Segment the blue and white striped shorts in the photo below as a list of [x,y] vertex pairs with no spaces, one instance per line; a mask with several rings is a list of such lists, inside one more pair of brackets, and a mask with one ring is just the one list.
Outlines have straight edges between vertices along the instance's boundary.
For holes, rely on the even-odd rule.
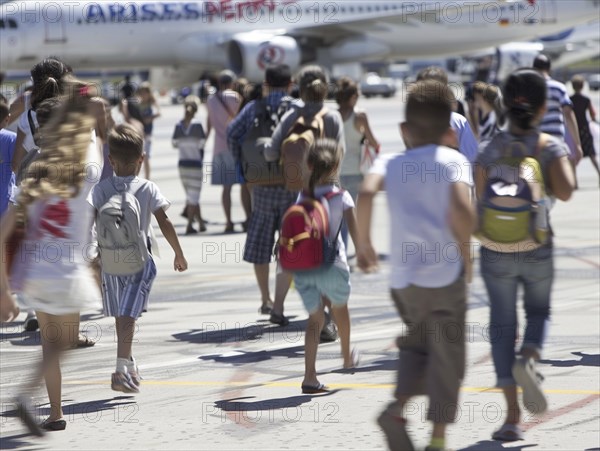
[[150,258],[143,270],[135,274],[127,276],[116,276],[102,273],[102,296],[104,312],[104,316],[119,317],[131,317],[135,319],[139,318],[144,310],[146,310],[151,287],[157,273],[156,267],[153,260]]

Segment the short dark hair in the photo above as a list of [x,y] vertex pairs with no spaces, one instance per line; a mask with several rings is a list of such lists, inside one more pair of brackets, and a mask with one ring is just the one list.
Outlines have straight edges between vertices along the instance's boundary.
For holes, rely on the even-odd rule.
[[235,82],[237,78],[237,77],[233,71],[227,69],[220,72],[218,78],[218,83],[220,88],[223,88],[229,86]]
[[440,67],[436,66],[429,66],[418,73],[417,77],[417,81],[434,80],[447,85],[448,83],[448,76],[445,70]]
[[131,163],[140,158],[143,154],[143,138],[139,132],[131,125],[124,123],[113,128],[109,134],[108,138],[109,154],[115,159],[126,164]]
[[535,58],[533,64],[533,68],[538,70],[549,71],[550,71],[551,67],[551,62],[550,58],[546,55],[542,53],[539,53]]
[[267,68],[265,72],[265,81],[270,87],[277,88],[286,88],[291,82],[292,77],[291,70],[289,66],[285,64],[281,64],[279,65],[274,65]]
[[547,90],[546,80],[537,70],[525,68],[517,70],[509,75],[503,88],[503,98],[506,109],[506,113],[510,121],[522,129],[527,130],[534,128],[534,120],[540,109],[546,104]]
[[10,113],[10,109],[8,105],[4,102],[0,102],[0,123],[1,123],[8,117]]
[[421,140],[430,139],[433,144],[440,139],[450,126],[450,121],[452,110],[452,104],[455,98],[454,94],[447,85],[438,81],[430,79],[416,82],[410,89],[406,106],[406,123],[415,133]]
[[357,83],[349,77],[341,77],[337,82],[337,89],[335,97],[338,104],[344,104],[350,100],[354,95],[358,95],[358,91],[359,92]]

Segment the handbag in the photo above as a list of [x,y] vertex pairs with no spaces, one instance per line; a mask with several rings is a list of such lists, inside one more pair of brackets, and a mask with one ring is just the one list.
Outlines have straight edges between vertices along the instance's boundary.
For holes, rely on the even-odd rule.
[[361,174],[366,175],[368,174],[370,169],[373,164],[379,153],[379,147],[376,148],[371,145],[367,139],[363,139],[363,145],[361,151],[360,163],[360,167],[359,167]]

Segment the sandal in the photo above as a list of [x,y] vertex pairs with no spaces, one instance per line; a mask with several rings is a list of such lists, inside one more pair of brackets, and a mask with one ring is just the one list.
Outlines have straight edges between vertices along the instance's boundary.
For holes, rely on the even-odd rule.
[[327,393],[330,391],[328,387],[321,383],[320,382],[317,386],[303,385],[301,387],[302,393],[305,394],[312,394]]
[[510,442],[515,441],[523,440],[524,438],[523,431],[515,424],[505,423],[501,428],[493,433],[492,438],[493,440]]
[[88,337],[80,333],[77,341],[72,347],[72,349],[83,348],[91,347],[95,345],[95,341],[93,341]]
[[271,314],[272,310],[273,304],[274,303],[270,302],[269,303],[261,305],[261,306],[258,311],[259,311],[260,314],[265,315]]

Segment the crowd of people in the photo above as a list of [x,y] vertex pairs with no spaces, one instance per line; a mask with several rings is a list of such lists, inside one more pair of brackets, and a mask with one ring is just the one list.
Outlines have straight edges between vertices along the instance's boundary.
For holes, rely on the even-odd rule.
[[[231,71],[222,71],[217,78],[218,89],[206,98],[207,126],[195,119],[202,99],[191,95],[184,100],[182,119],[173,127],[172,144],[179,151],[178,168],[185,195],[186,236],[207,230],[200,205],[206,138],[213,132],[212,184],[221,186],[226,234],[236,230],[231,214],[231,187],[240,183],[246,238],[243,260],[253,265],[261,299],[258,311],[276,325],[287,326],[283,303],[293,280],[308,314],[305,338],[305,373],[300,386],[302,393],[321,393],[330,390],[317,378],[317,352],[320,341],[340,339],[344,370],[359,366],[359,352],[351,346],[349,236],[356,250],[356,266],[366,272],[378,271],[379,263],[371,238],[372,199],[379,191],[387,191],[392,234],[390,254],[392,299],[408,332],[397,339],[400,355],[395,398],[377,418],[392,450],[413,450],[403,410],[411,396],[429,395],[429,420],[434,424],[429,450],[445,449],[446,427],[455,421],[458,396],[465,369],[465,341],[434,338],[423,330],[451,325],[464,333],[468,284],[472,277],[471,241],[474,235],[481,241],[481,272],[490,300],[490,322],[502,331],[491,345],[496,376],[507,405],[504,425],[492,435],[496,441],[522,440],[521,408],[537,415],[548,409],[535,362],[541,358],[549,315],[553,272],[553,247],[549,213],[555,198],[567,202],[576,188],[574,169],[583,156],[589,156],[598,170],[586,115],[596,116],[589,100],[581,94],[582,79],[572,80],[576,94],[570,99],[563,85],[550,78],[550,60],[541,54],[531,67],[513,72],[501,87],[478,82],[473,88],[473,124],[457,111],[457,102],[443,70],[433,66],[422,71],[409,91],[401,133],[407,152],[382,154],[370,168],[363,163],[371,150],[380,148],[365,111],[357,107],[359,88],[350,78],[339,79],[336,93],[337,109],[325,102],[329,90],[326,74],[320,66],[305,66],[294,78],[288,65],[269,66],[259,90],[238,81]],[[65,350],[86,342],[85,337],[63,332],[60,343],[43,334],[49,323],[62,330],[79,322],[79,312],[101,300],[105,316],[115,317],[117,336],[116,368],[111,377],[111,389],[127,393],[139,393],[141,380],[131,345],[137,319],[146,311],[154,277],[152,215],[174,253],[173,270],[181,272],[189,269],[182,247],[166,210],[171,204],[149,178],[153,121],[161,115],[150,85],[123,85],[120,107],[125,123],[115,125],[95,87],[76,79],[70,66],[55,58],[47,58],[32,69],[33,88],[10,105],[0,100],[0,149],[2,153],[1,232],[3,263],[0,273],[0,321],[12,321],[20,314],[13,292],[24,307],[41,331],[43,357],[33,383],[24,388],[18,401],[21,418],[33,433],[67,428],[62,412],[60,358]],[[312,236],[283,240],[281,230],[292,206],[325,206],[328,224],[319,237],[332,249],[332,259],[308,270],[288,270],[278,264],[273,297],[269,285],[270,264],[277,258],[279,248]],[[27,399],[44,376],[51,408],[49,417],[39,426]],[[20,250],[28,245],[38,249],[50,242],[66,248],[74,241],[80,247],[60,255],[60,264]],[[521,346],[517,351],[517,286],[523,286],[527,325]],[[426,249],[455,247],[457,258],[437,258],[429,252],[405,253],[405,242]],[[295,166],[299,183],[290,182],[290,157],[302,149]],[[18,119],[18,134],[3,129]],[[96,243],[92,257],[83,248],[87,243]],[[572,151],[566,144],[567,129],[573,140]],[[523,404],[518,403],[517,386],[523,389]],[[295,84],[300,98],[289,96]],[[511,225],[499,218],[514,215]]]

